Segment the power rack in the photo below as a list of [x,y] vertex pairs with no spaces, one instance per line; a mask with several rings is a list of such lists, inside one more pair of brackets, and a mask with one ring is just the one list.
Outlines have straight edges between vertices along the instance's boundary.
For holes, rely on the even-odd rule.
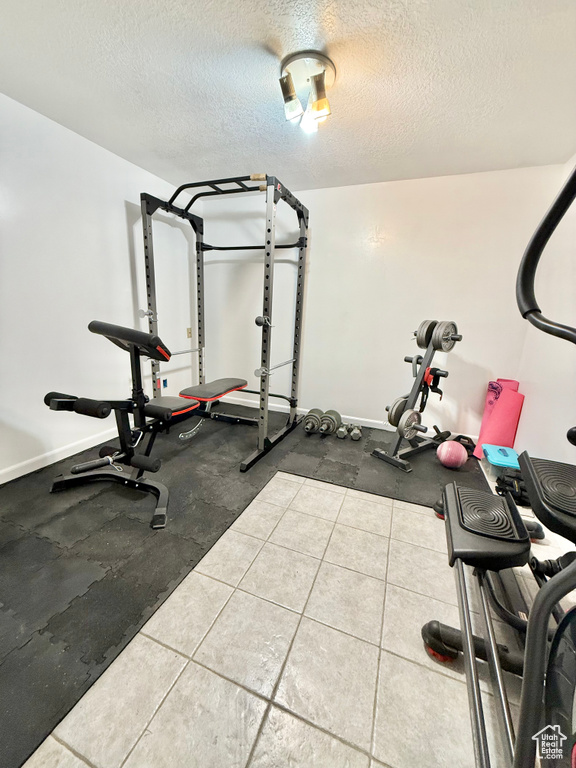
[[[246,471],[296,427],[301,419],[297,414],[297,404],[303,304],[309,219],[309,211],[276,177],[265,174],[243,176],[182,184],[167,201],[145,193],[141,194],[141,203],[144,241],[149,332],[158,335],[158,325],[152,221],[154,213],[160,210],[189,222],[195,234],[196,273],[197,349],[189,351],[198,353],[198,385],[206,385],[204,365],[205,332],[204,311],[204,252],[210,251],[261,250],[265,251],[262,314],[254,320],[262,330],[260,366],[254,373],[260,378],[259,390],[250,390],[241,385],[234,388],[259,396],[259,409],[258,418],[240,416],[212,409],[209,397],[197,413],[202,416],[237,423],[258,424],[257,449],[240,464],[240,471]],[[204,241],[204,219],[191,210],[199,198],[248,193],[266,192],[266,223],[263,244],[255,245],[223,246],[212,245]],[[298,249],[292,359],[276,364],[271,364],[272,315],[275,251],[279,249]],[[282,200],[296,212],[300,238],[295,243],[275,243],[275,228],[277,204]],[[270,397],[286,400],[290,407],[286,425],[272,435],[269,431],[269,401]],[[290,395],[270,393],[269,380],[271,371],[286,365],[291,365],[291,384]],[[153,398],[160,397],[159,362],[152,360]],[[188,202],[176,204],[185,193],[192,196]]]

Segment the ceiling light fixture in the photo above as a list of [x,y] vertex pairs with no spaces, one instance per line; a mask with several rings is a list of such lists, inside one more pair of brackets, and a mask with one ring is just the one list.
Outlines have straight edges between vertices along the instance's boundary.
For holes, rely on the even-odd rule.
[[[334,84],[336,77],[336,70],[332,61],[323,54],[317,51],[308,50],[295,53],[285,58],[281,65],[280,84],[284,101],[286,119],[299,124],[306,133],[317,133],[319,123],[324,122],[331,113],[330,107],[325,91]],[[305,111],[302,106],[303,102],[308,104]]]

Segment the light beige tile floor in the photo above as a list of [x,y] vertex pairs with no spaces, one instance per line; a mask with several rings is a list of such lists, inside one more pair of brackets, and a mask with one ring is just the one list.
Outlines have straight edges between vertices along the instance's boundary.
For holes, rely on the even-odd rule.
[[[457,626],[458,614],[453,575],[447,563],[444,526],[430,509],[279,472],[176,590],[26,764],[26,768],[288,768],[473,768],[473,752],[462,663],[444,667],[428,658],[420,637],[421,625],[433,618]],[[514,643],[507,627],[497,622],[497,631],[505,642]],[[483,675],[482,686],[488,712],[492,710],[487,679]],[[553,553],[560,543],[550,536],[544,544]]]

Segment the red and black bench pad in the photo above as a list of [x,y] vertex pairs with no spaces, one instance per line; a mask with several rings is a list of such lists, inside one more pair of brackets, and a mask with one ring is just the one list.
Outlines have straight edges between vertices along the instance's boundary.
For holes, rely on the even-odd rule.
[[247,381],[242,379],[232,378],[224,378],[184,389],[180,393],[180,397],[196,400],[202,402],[209,402],[217,400],[232,392],[240,390],[247,386]]
[[183,416],[199,407],[200,403],[195,400],[190,400],[183,402],[182,398],[178,397],[165,396],[156,398],[148,403],[144,406],[144,412],[147,417],[160,419],[164,421],[169,421],[174,417]]

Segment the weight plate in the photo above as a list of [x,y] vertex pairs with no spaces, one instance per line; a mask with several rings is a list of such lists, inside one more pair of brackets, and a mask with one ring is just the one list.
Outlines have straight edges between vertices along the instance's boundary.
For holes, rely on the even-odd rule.
[[335,432],[341,424],[342,420],[340,414],[332,409],[324,413],[321,419],[320,432],[324,434],[331,434]]
[[318,431],[321,421],[323,414],[323,410],[317,409],[311,409],[305,417],[304,424],[304,428],[306,432],[311,433]]
[[416,333],[416,338],[418,347],[425,349],[428,347],[434,330],[438,321],[432,320],[426,320],[421,322]]
[[397,427],[401,416],[406,408],[407,398],[405,397],[399,397],[394,400],[388,411],[388,421],[392,426]]
[[456,342],[451,337],[458,333],[456,324],[451,321],[441,321],[435,327],[432,334],[432,341],[434,349],[438,351],[448,352],[453,348]]
[[400,418],[397,429],[398,433],[407,440],[411,440],[418,435],[418,431],[412,425],[421,423],[421,414],[413,409],[409,409],[404,412]]

